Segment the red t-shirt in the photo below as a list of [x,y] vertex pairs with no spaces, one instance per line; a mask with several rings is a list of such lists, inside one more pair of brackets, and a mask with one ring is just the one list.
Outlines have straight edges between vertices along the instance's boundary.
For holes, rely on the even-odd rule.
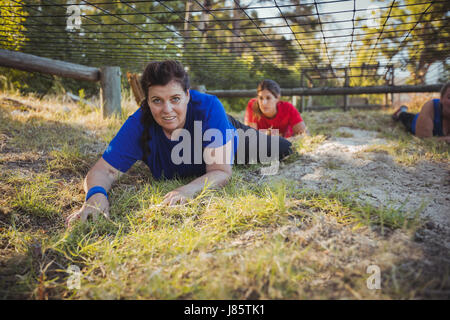
[[277,113],[274,118],[266,118],[262,114],[258,121],[254,116],[252,106],[253,108],[253,103],[258,99],[253,98],[248,103],[245,115],[245,119],[249,122],[256,123],[257,125],[257,129],[278,129],[280,135],[286,138],[292,136],[293,132],[293,126],[303,121],[302,117],[298,111],[291,103],[284,101],[279,101],[276,106],[277,108]]

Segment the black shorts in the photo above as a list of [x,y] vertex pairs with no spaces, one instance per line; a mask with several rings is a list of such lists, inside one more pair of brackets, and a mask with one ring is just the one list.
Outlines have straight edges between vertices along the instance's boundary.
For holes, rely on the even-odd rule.
[[[268,158],[280,160],[293,152],[291,146],[292,146],[291,142],[284,138],[276,135],[272,136],[267,135],[249,126],[243,124],[231,116],[227,114],[229,122],[238,130],[239,136],[239,143],[238,152],[235,157],[235,163],[240,164],[259,163],[264,162],[260,157],[260,148],[266,146],[266,158]],[[278,155],[272,155],[272,152],[277,152],[273,146],[277,142],[279,146]],[[244,146],[240,145],[244,142]]]
[[413,133],[412,127],[413,121],[416,115],[416,114],[406,112],[402,112],[399,116],[399,120],[403,123],[408,132]]

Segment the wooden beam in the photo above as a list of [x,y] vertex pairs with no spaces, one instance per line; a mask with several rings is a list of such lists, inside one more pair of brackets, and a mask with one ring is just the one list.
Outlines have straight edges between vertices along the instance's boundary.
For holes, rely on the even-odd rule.
[[[344,85],[347,89],[349,86],[349,81],[348,72],[348,68],[346,68],[345,70],[344,68],[345,74],[345,83]],[[348,95],[346,94],[344,94],[344,101],[343,110],[346,111],[347,111],[348,107]]]
[[[301,114],[304,110],[304,102],[305,98],[302,96],[300,96],[301,101],[300,102],[300,112]],[[300,86],[303,87],[304,87],[304,74],[306,73],[302,72],[301,73],[301,81]]]
[[[369,94],[392,93],[417,92],[439,92],[443,84],[433,84],[431,85],[420,85],[382,86],[356,87],[333,87],[311,88],[297,88],[281,89],[282,96],[288,96],[297,95],[301,96],[316,95],[332,95],[355,94]],[[250,90],[209,90],[205,93],[215,95],[218,97],[256,97],[256,89]]]
[[55,75],[63,77],[72,78],[77,80],[94,81],[100,81],[100,71],[98,68],[90,67],[72,63],[45,58],[19,52],[0,49],[0,66],[8,67],[31,72],[38,72]]
[[[377,104],[370,104],[364,105],[349,105],[347,106],[347,110],[352,109],[378,109],[385,108],[389,107],[387,105]],[[307,110],[310,111],[321,111],[333,109],[342,109],[343,107],[342,105],[338,105],[336,106],[312,106]]]

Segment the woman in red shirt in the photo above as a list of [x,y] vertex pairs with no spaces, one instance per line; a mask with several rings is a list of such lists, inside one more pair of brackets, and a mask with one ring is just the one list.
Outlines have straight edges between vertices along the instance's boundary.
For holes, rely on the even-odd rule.
[[300,114],[294,106],[290,103],[279,99],[281,95],[281,90],[279,86],[275,81],[266,79],[259,83],[257,89],[257,97],[250,100],[247,106],[245,117],[245,124],[256,129],[266,131],[270,134],[273,134],[273,129],[278,129],[280,135],[286,138],[304,133],[306,129],[304,122]]

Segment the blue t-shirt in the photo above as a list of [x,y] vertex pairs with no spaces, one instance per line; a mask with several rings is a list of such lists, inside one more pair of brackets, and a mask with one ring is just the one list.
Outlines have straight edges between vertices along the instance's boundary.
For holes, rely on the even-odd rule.
[[[433,136],[444,136],[443,129],[442,115],[441,114],[440,99],[433,99],[434,114],[433,125]],[[419,114],[418,112],[414,117],[412,121],[411,127],[411,131],[414,135],[416,131],[416,125]]]
[[[228,162],[232,164],[238,145],[238,137],[235,127],[229,122],[223,106],[216,96],[205,94],[190,89],[190,100],[187,106],[186,117],[184,128],[189,135],[182,134],[177,142],[167,138],[160,125],[155,122],[150,126],[149,133],[150,138],[149,142],[150,154],[144,162],[148,165],[155,179],[165,178],[170,179],[176,176],[181,177],[200,176],[206,173],[206,164],[203,158],[203,152],[206,147],[215,148],[223,145],[231,141],[232,158]],[[141,121],[142,109],[140,108],[126,120],[103,154],[103,159],[113,167],[125,173],[138,160],[143,160],[143,152],[140,141],[144,129]],[[175,158],[171,152],[174,151]]]

